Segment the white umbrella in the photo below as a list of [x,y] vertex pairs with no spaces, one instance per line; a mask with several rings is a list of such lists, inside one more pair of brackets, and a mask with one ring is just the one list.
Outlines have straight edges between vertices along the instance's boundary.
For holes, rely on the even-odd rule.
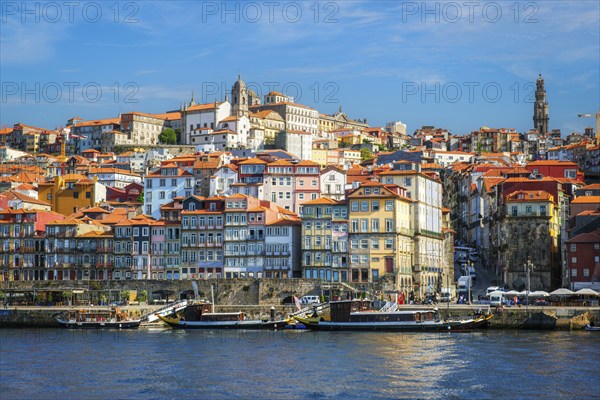
[[505,295],[510,296],[516,296],[520,295],[520,292],[519,292],[515,290],[511,290],[507,292],[505,292]]
[[594,296],[598,296],[599,294],[599,293],[591,289],[587,288],[583,288],[574,293],[574,294],[579,295]]
[[[520,293],[519,291],[517,295],[520,296],[525,296],[527,295],[527,291],[521,291]],[[531,292],[530,293],[531,295]]]
[[569,296],[574,294],[575,292],[565,288],[561,288],[549,293],[552,296]]
[[487,294],[488,297],[495,296],[505,295],[505,293],[501,291],[493,291]]
[[543,291],[533,291],[535,292],[530,292],[529,295],[531,297],[545,297],[549,295],[547,292]]

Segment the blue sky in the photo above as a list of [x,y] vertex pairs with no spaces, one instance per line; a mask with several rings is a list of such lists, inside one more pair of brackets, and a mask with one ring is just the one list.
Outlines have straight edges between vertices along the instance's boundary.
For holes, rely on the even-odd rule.
[[379,126],[396,119],[407,123],[409,132],[424,124],[448,128],[458,135],[484,126],[517,128],[521,133],[532,127],[532,85],[540,72],[545,78],[550,108],[550,128],[560,128],[564,135],[593,125],[593,120],[576,118],[578,113],[593,113],[600,108],[600,7],[597,1],[455,2],[343,1],[281,1],[233,2],[139,1],[109,2],[80,1],[73,7],[61,2],[1,2],[0,39],[0,126],[10,126],[17,122],[50,128],[61,126],[72,116],[93,119],[117,117],[120,112],[138,111],[155,113],[175,109],[194,92],[197,101],[223,99],[239,73],[261,95],[273,88],[295,96],[298,101],[328,114],[341,108],[352,118],[367,118],[370,125]]

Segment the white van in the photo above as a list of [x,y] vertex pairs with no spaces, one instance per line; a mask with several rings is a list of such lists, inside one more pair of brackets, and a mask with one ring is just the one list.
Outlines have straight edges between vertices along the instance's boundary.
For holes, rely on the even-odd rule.
[[493,306],[498,307],[503,305],[504,303],[504,295],[502,294],[495,294],[491,296],[490,297],[490,306]]
[[300,302],[302,305],[306,305],[317,304],[321,303],[320,298],[319,296],[314,295],[310,295],[308,296],[304,296],[300,298]]

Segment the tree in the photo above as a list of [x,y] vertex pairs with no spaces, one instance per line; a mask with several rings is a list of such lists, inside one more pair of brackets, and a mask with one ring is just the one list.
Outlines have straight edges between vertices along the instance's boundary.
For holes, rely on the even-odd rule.
[[160,134],[158,138],[159,138],[159,142],[162,143],[166,144],[173,145],[177,143],[177,137],[176,133],[173,129],[169,128],[165,128]]
[[373,156],[371,152],[368,148],[362,148],[361,151],[361,159],[364,161],[368,160],[373,159]]
[[145,290],[143,290],[138,294],[137,299],[140,303],[148,301],[147,300],[147,291]]
[[142,191],[137,198],[137,202],[142,203],[144,203],[144,191]]

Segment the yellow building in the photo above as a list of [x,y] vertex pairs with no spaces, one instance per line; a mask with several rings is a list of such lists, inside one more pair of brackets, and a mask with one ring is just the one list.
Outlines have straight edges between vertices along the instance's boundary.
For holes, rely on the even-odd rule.
[[69,174],[62,176],[58,176],[47,182],[38,184],[38,198],[51,204],[53,211],[60,213],[64,215],[69,215],[84,207],[90,207],[106,200],[106,187],[103,185],[80,174]]
[[285,130],[285,121],[278,112],[270,110],[263,110],[258,112],[252,112],[249,114],[250,124],[260,127],[264,129],[264,142],[265,146],[275,146],[275,139],[278,133]]
[[383,183],[397,185],[405,188],[407,197],[412,200],[411,227],[414,233],[413,280],[413,288],[417,296],[423,297],[428,293],[434,293],[447,283],[440,280],[449,275],[449,270],[453,268],[453,264],[447,265],[445,261],[444,251],[442,201],[442,184],[437,178],[418,171],[421,165],[414,165],[406,164],[408,168],[416,168],[418,169],[392,170],[379,173],[380,179]]
[[369,181],[362,185],[348,196],[349,214],[349,246],[351,277],[351,282],[376,282],[384,276],[392,276],[397,288],[407,294],[412,288],[412,275],[413,233],[410,214],[412,200],[406,196],[405,188],[395,185],[388,185],[373,181]]
[[329,148],[327,139],[322,139],[318,140],[313,140],[312,149],[312,161],[318,164],[323,167],[328,166],[328,154]]

